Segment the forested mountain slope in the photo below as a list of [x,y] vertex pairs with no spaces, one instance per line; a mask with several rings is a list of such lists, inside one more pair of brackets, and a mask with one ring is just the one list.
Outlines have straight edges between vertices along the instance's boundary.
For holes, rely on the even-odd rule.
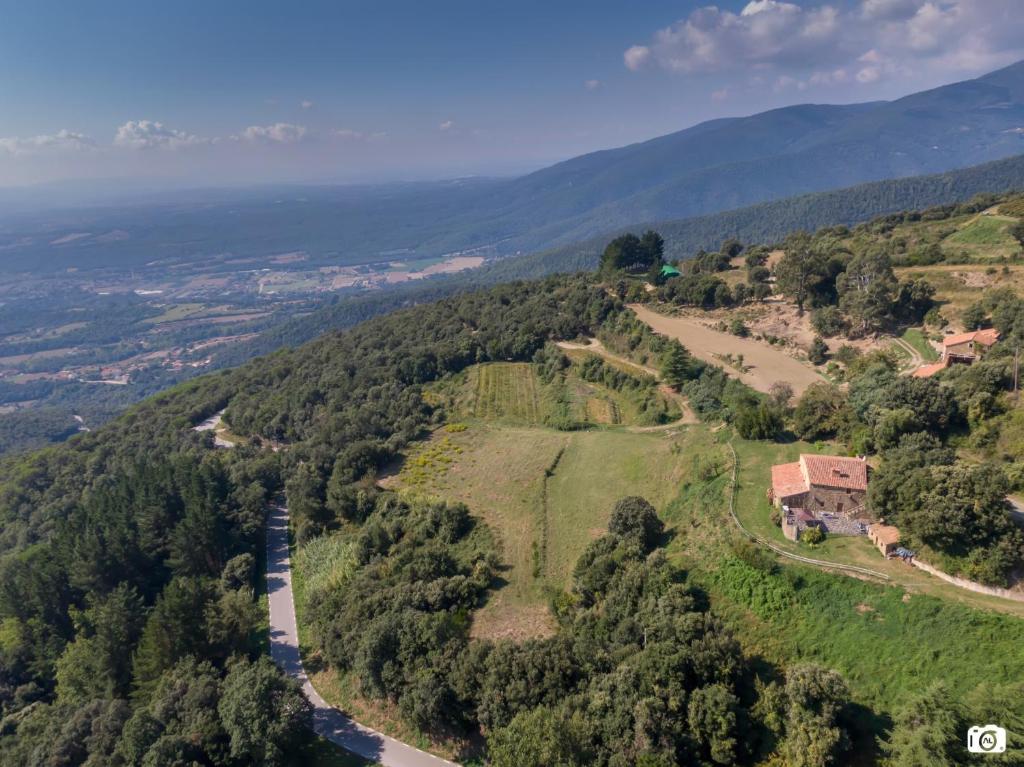
[[[311,263],[353,264],[386,261],[394,254],[432,256],[476,247],[506,255],[566,244],[638,222],[697,216],[802,194],[885,179],[941,172],[1020,154],[1024,145],[1024,61],[982,77],[885,102],[848,105],[795,105],[745,117],[715,120],[629,146],[582,155],[517,179],[475,179],[378,187],[288,187],[199,193],[124,207],[64,213],[52,221],[22,217],[0,226],[0,269],[59,269],[74,265],[139,265],[149,262],[155,249],[168,259],[188,259],[232,252],[258,258],[295,250],[307,251]],[[62,235],[85,232],[113,234],[117,237],[65,239]]]
[[[713,250],[730,237],[745,243],[773,243],[798,230],[813,231],[822,227],[856,224],[888,213],[965,201],[975,195],[987,193],[997,194],[1024,189],[1024,154],[964,169],[925,176],[868,183],[844,189],[805,195],[694,218],[631,224],[633,230],[656,229],[664,236],[666,257],[673,260],[690,258],[700,250]],[[556,273],[595,269],[605,244],[621,230],[560,248],[497,261],[467,273],[435,278],[425,283],[397,287],[386,292],[336,299],[315,313],[280,325],[251,341],[237,345],[215,358],[218,365],[238,365],[259,354],[266,354],[282,346],[303,343],[328,330],[346,328],[371,317],[403,306],[431,301],[463,290],[483,287],[515,279],[533,279]]]

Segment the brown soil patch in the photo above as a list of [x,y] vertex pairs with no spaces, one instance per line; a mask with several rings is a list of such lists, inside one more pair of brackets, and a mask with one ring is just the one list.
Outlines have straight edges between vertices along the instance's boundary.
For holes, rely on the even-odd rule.
[[859,603],[855,608],[858,613],[863,614],[871,612],[874,612],[874,608],[864,603]]
[[556,630],[556,624],[546,605],[501,605],[503,594],[499,591],[491,597],[492,609],[475,612],[470,633],[472,639],[500,640],[505,639],[520,642],[530,639],[552,637]]
[[[629,307],[656,332],[678,340],[696,357],[709,363],[722,367],[728,375],[739,379],[756,390],[767,393],[773,384],[781,381],[789,383],[798,397],[812,384],[824,380],[808,363],[801,362],[781,349],[751,338],[742,338],[710,328],[694,318],[685,316],[668,317],[660,314],[643,305],[634,304]],[[743,371],[725,363],[722,357],[727,354],[743,355]]]
[[988,274],[983,271],[967,271],[963,272],[953,272],[954,276],[962,282],[966,287],[973,288],[986,288],[991,286],[996,280],[998,274]]

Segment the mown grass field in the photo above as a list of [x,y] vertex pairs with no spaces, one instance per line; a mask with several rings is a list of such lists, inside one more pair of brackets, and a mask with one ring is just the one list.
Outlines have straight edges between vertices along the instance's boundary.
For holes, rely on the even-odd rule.
[[926,362],[933,362],[939,360],[939,354],[936,350],[926,338],[923,332],[917,328],[908,328],[900,338],[916,350]]
[[[554,628],[547,605],[553,590],[567,588],[575,560],[590,541],[604,532],[614,501],[627,495],[642,495],[659,507],[674,498],[689,466],[682,456],[696,449],[695,441],[707,432],[701,427],[678,433],[634,433],[623,430],[561,432],[551,429],[478,422],[453,433],[442,430],[412,453],[398,476],[388,481],[388,487],[459,501],[485,520],[497,534],[501,547],[503,584],[474,618],[475,636],[523,638],[549,634]],[[427,467],[418,458],[442,452],[451,459],[442,461],[432,458]]]
[[595,431],[572,433],[556,469],[547,483],[547,548],[544,566],[545,579],[555,588],[569,588],[572,570],[579,555],[590,541],[606,532],[608,519],[615,501],[629,495],[642,495],[657,508],[662,508],[677,495],[689,471],[689,463],[684,457],[697,453],[708,435],[705,428],[697,426],[675,436],[658,433],[640,433]]

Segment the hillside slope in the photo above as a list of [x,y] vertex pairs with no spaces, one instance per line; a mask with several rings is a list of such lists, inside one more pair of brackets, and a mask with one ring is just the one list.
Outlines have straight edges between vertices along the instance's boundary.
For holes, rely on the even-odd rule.
[[[700,217],[664,221],[632,222],[634,231],[653,227],[665,237],[666,257],[673,260],[692,256],[699,249],[714,250],[728,237],[735,237],[746,243],[773,243],[800,229],[812,231],[827,226],[857,224],[888,213],[964,201],[979,193],[997,194],[1024,189],[1024,155],[946,173],[871,183],[827,192],[810,194]],[[400,286],[385,292],[336,299],[316,312],[276,327],[250,341],[235,345],[214,359],[219,367],[240,364],[254,356],[307,341],[326,331],[347,328],[370,317],[402,307],[430,301],[464,290],[483,287],[517,279],[532,279],[556,273],[594,269],[605,243],[624,229],[618,229],[571,245],[498,261],[471,272],[431,279],[425,283]]]
[[843,106],[797,105],[741,118],[718,120],[638,144],[575,158],[514,181],[508,187],[491,189],[490,199],[502,207],[486,219],[489,231],[505,231],[519,249],[569,241],[633,221],[699,215],[798,194],[883,179],[939,172],[1010,156],[1024,148],[1024,135],[1017,130],[1024,125],[1024,61],[977,79],[948,85],[892,101]]

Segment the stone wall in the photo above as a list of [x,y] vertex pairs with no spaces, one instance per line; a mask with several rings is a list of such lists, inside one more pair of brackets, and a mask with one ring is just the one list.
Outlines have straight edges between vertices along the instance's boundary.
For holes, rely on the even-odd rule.
[[[805,509],[816,515],[824,511],[848,515],[851,510],[861,507],[855,515],[857,517],[866,517],[867,513],[863,507],[866,495],[865,491],[849,491],[844,489],[823,487],[815,485],[811,488]],[[842,512],[838,509],[842,503]]]
[[915,558],[912,562],[913,566],[923,570],[945,581],[961,588],[975,592],[1017,601],[1024,602],[1024,593],[996,587],[987,586],[965,579],[950,575],[933,567]]

